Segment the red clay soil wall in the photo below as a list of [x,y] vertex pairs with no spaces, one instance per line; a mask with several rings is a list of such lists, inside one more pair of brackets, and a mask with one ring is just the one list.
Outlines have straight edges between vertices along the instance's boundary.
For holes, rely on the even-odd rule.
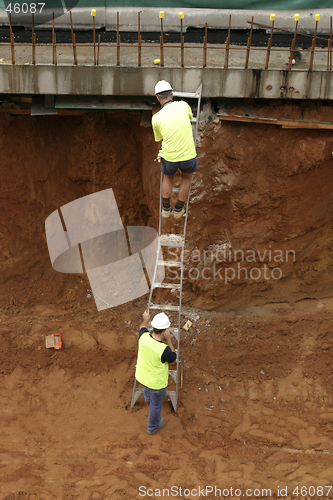
[[[331,330],[333,309],[332,288],[332,163],[333,138],[331,131],[284,130],[266,125],[220,123],[212,113],[207,113],[207,123],[200,128],[201,144],[198,150],[200,168],[194,179],[188,227],[184,320],[192,319],[190,331],[181,330],[181,386],[176,415],[166,397],[161,411],[167,425],[154,436],[147,436],[148,407],[141,396],[130,412],[140,319],[147,302],[145,297],[116,308],[116,314],[107,310],[98,312],[86,288],[90,285],[85,275],[65,275],[52,270],[44,234],[44,222],[48,215],[64,204],[94,191],[113,187],[124,225],[147,225],[156,227],[160,171],[155,160],[158,149],[149,126],[140,126],[141,113],[92,113],[81,116],[63,117],[0,116],[1,141],[0,196],[0,388],[0,500],[125,500],[141,498],[138,487],[153,488],[161,498],[158,489],[174,487],[196,489],[211,485],[228,490],[220,498],[241,498],[249,487],[246,498],[263,498],[282,499],[281,488],[288,489],[288,498],[331,498],[333,419],[332,405],[333,347]],[[245,279],[244,272],[228,282],[218,276],[240,264],[249,271],[266,267],[266,274],[279,267],[284,275],[281,279]],[[64,347],[60,352],[45,348],[45,335],[61,333]],[[298,112],[300,107],[271,107],[259,111],[284,116]],[[276,251],[295,250],[296,261],[275,262]],[[220,252],[229,244],[237,251],[236,262],[224,262]],[[312,118],[330,121],[329,108],[312,107]],[[176,230],[172,217],[165,224],[165,231]],[[241,488],[241,493],[232,495],[231,489]],[[204,278],[215,271],[215,279]],[[256,251],[254,261],[246,258]]]
[[[257,124],[222,122],[211,112],[201,127],[198,154],[199,170],[194,177],[187,236],[185,303],[204,308],[219,310],[234,310],[251,305],[281,302],[293,303],[302,298],[320,298],[332,296],[332,225],[333,197],[332,160],[333,138],[330,130],[283,129],[279,127]],[[159,165],[155,160],[158,150],[150,126],[140,126],[141,113],[121,111],[112,113],[94,112],[82,116],[40,117],[0,115],[1,155],[0,188],[0,279],[7,292],[1,294],[1,303],[7,304],[8,300],[28,302],[39,292],[31,285],[30,272],[52,281],[52,289],[44,291],[50,299],[60,294],[65,276],[55,272],[50,265],[44,231],[44,222],[48,215],[63,204],[90,193],[112,187],[125,225],[131,224],[157,227],[159,184]],[[330,118],[330,107],[311,106],[310,117],[323,120]],[[286,107],[261,108],[261,114],[286,115]],[[165,232],[176,231],[174,221],[166,221]],[[289,116],[300,108],[288,105]],[[229,250],[223,258],[222,249]]]

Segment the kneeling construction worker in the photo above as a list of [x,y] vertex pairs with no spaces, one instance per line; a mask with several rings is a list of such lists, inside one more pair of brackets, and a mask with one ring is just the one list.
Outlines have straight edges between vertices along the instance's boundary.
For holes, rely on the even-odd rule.
[[173,101],[173,90],[170,84],[164,80],[157,82],[155,89],[155,94],[158,100],[161,105],[161,109],[152,117],[152,124],[155,140],[157,142],[162,141],[162,149],[158,152],[161,159],[161,172],[163,173],[162,190],[163,203],[162,204],[162,217],[168,218],[171,211],[170,199],[172,191],[173,181],[174,175],[179,168],[182,173],[182,179],[179,190],[178,199],[174,209],[174,218],[178,220],[185,212],[185,204],[190,188],[192,175],[198,168],[196,151],[193,137],[191,121],[193,117],[190,106],[184,101]]
[[144,393],[144,397],[145,401],[150,403],[150,407],[147,430],[148,434],[153,434],[162,428],[166,421],[160,416],[163,402],[167,389],[169,373],[169,363],[176,361],[176,353],[171,340],[171,335],[167,328],[171,325],[168,316],[164,313],[156,314],[151,322],[154,331],[150,334],[147,328],[150,318],[150,314],[147,309],[142,316],[143,319],[140,327],[138,347],[138,355],[135,376],[137,381],[145,386]]

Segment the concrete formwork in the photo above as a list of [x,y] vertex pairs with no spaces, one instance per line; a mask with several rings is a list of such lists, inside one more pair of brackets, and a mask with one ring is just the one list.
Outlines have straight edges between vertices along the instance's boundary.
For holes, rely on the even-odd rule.
[[164,79],[170,82],[176,91],[194,92],[201,83],[203,84],[203,97],[209,97],[289,99],[333,99],[332,72],[324,71],[301,71],[249,69],[187,68],[163,68],[157,67],[143,68],[99,66],[56,66],[50,65],[26,66],[2,65],[0,69],[0,94],[28,94],[35,95],[42,94],[65,95],[119,95],[138,96],[153,95],[155,83],[160,79]]

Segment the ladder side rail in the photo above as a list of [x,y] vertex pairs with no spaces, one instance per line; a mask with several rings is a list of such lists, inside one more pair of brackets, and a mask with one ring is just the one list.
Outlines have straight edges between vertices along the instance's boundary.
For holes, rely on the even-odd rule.
[[176,97],[195,98],[198,98],[198,92],[199,94],[200,85],[196,91],[197,92],[186,92],[178,91],[180,92],[174,91],[173,90],[173,95]]
[[[184,251],[186,231],[187,227],[188,213],[188,209],[191,190],[191,183],[190,188],[186,203],[186,208],[184,226],[183,234],[184,240],[184,245],[181,249],[181,264],[180,269],[181,269],[179,297],[178,325],[177,354],[177,361],[176,394],[175,403],[172,402],[175,411],[177,410],[177,406],[179,389],[179,378],[180,356],[180,338],[181,318],[182,296],[183,277],[184,267]],[[195,123],[194,134],[194,142],[196,146],[197,134],[200,114],[202,82],[194,95],[198,100],[197,109],[197,114]]]
[[[156,259],[155,263],[153,276],[151,281],[151,285],[156,281],[156,277],[158,264],[159,256],[161,249],[159,238],[161,234],[161,221],[162,199],[162,185],[163,175],[161,171],[160,178],[160,190],[159,211],[159,222],[158,237],[158,241]],[[150,286],[150,289],[148,303],[148,311],[151,303],[154,286]]]
[[180,268],[181,272],[180,281],[179,302],[178,321],[178,325],[177,354],[177,371],[176,392],[176,401],[178,401],[179,383],[179,377],[180,355],[180,339],[181,317],[182,295],[183,278],[184,262],[184,247],[182,247],[181,252],[181,264]]
[[202,83],[201,83],[199,87],[197,92],[199,92],[198,101],[197,113],[195,127],[194,142],[196,146],[197,138],[197,134],[199,122],[200,112],[201,101]]
[[202,88],[202,84],[201,82],[198,88],[195,92],[191,93],[192,92],[173,92],[173,96],[180,97],[197,99],[198,101],[197,115],[195,121],[194,141],[196,145],[196,143],[197,133],[199,120],[200,110],[201,100]]
[[[191,192],[191,188],[192,180],[191,178],[189,193],[187,197],[186,204],[185,217],[183,234],[184,238],[184,247],[183,245],[182,250],[185,246],[185,238],[187,226],[188,214],[189,201]],[[181,265],[181,271],[182,273],[183,262]]]
[[130,410],[132,410],[132,409],[139,397],[141,393],[143,393],[144,390],[141,388],[137,388],[137,382],[136,378],[135,378],[133,390],[131,403]]
[[158,235],[161,236],[161,220],[162,202],[162,186],[163,178],[163,174],[161,171],[160,178],[160,192],[159,209],[159,226]]
[[[181,319],[182,297],[182,292],[184,268],[184,254],[186,230],[187,226],[189,201],[191,190],[191,183],[190,188],[186,203],[186,208],[183,235],[183,244],[181,245],[180,276],[179,301],[178,312],[178,333],[176,338],[177,344],[177,363],[175,380],[176,386],[176,391],[168,391],[173,408],[176,413],[177,409],[179,388],[179,379],[180,357],[180,337]],[[162,245],[160,240],[161,232],[162,194],[163,175],[161,171],[160,182],[159,218],[158,242],[156,258],[153,276],[150,289],[148,304],[148,308],[153,305],[151,301],[154,288],[153,284],[156,282],[156,277],[160,253]],[[201,100],[202,82],[194,94],[178,92],[173,94],[177,96],[191,97],[198,99],[197,115],[196,117],[194,131],[194,140],[195,146],[197,141],[197,135],[200,112]],[[131,410],[139,396],[144,391],[141,389],[136,389],[137,381],[135,379],[131,404]],[[175,246],[180,246],[177,242]],[[174,375],[172,374],[172,378],[174,379]]]
[[135,399],[136,385],[136,381],[137,383],[135,376],[134,378],[134,384],[132,394],[130,410],[132,410],[133,407],[135,403]]
[[161,249],[161,247],[159,239],[158,238],[157,247],[156,257],[153,275],[150,285],[150,289],[148,303],[148,311],[151,303],[152,297],[152,295],[154,290],[153,283],[155,283],[156,279],[158,264],[159,256]]
[[[197,109],[197,113],[194,132],[194,141],[196,147],[197,137],[197,133],[200,115],[201,98],[202,86],[202,82],[195,93],[198,100]],[[191,188],[192,180],[191,181],[189,192],[186,203],[186,213],[184,225],[184,241],[185,243],[185,238],[187,225],[188,211],[189,201],[191,192]]]

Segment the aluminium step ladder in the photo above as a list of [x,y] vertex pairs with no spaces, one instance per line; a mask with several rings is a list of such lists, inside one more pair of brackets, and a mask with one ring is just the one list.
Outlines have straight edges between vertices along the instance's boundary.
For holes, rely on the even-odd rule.
[[[174,323],[170,317],[170,322],[177,325],[169,330],[176,340],[176,347],[175,349],[177,354],[176,369],[169,369],[169,373],[176,386],[175,390],[166,390],[169,397],[175,413],[177,411],[179,384],[180,352],[180,345],[182,293],[184,254],[190,192],[187,198],[186,205],[186,210],[184,216],[184,224],[182,234],[162,234],[162,219],[161,215],[162,209],[162,183],[163,175],[161,172],[160,187],[159,218],[159,226],[155,265],[150,290],[148,302],[148,310],[165,311],[171,315],[176,315],[176,320]],[[191,120],[195,145],[196,144],[201,102],[202,85],[201,83],[195,93],[181,92],[173,92],[174,97],[182,97],[186,98],[197,99],[197,112],[195,117]],[[177,304],[156,304],[152,302],[152,296],[155,289],[170,289],[179,293]],[[180,278],[178,283],[161,282],[157,280],[158,274],[158,268],[162,266],[168,268],[180,268]],[[163,254],[162,247],[176,248],[180,250],[180,260],[167,260],[159,258]],[[138,399],[144,388],[139,386],[135,378],[130,409],[132,409]],[[173,188],[172,192],[177,193],[180,188]]]

